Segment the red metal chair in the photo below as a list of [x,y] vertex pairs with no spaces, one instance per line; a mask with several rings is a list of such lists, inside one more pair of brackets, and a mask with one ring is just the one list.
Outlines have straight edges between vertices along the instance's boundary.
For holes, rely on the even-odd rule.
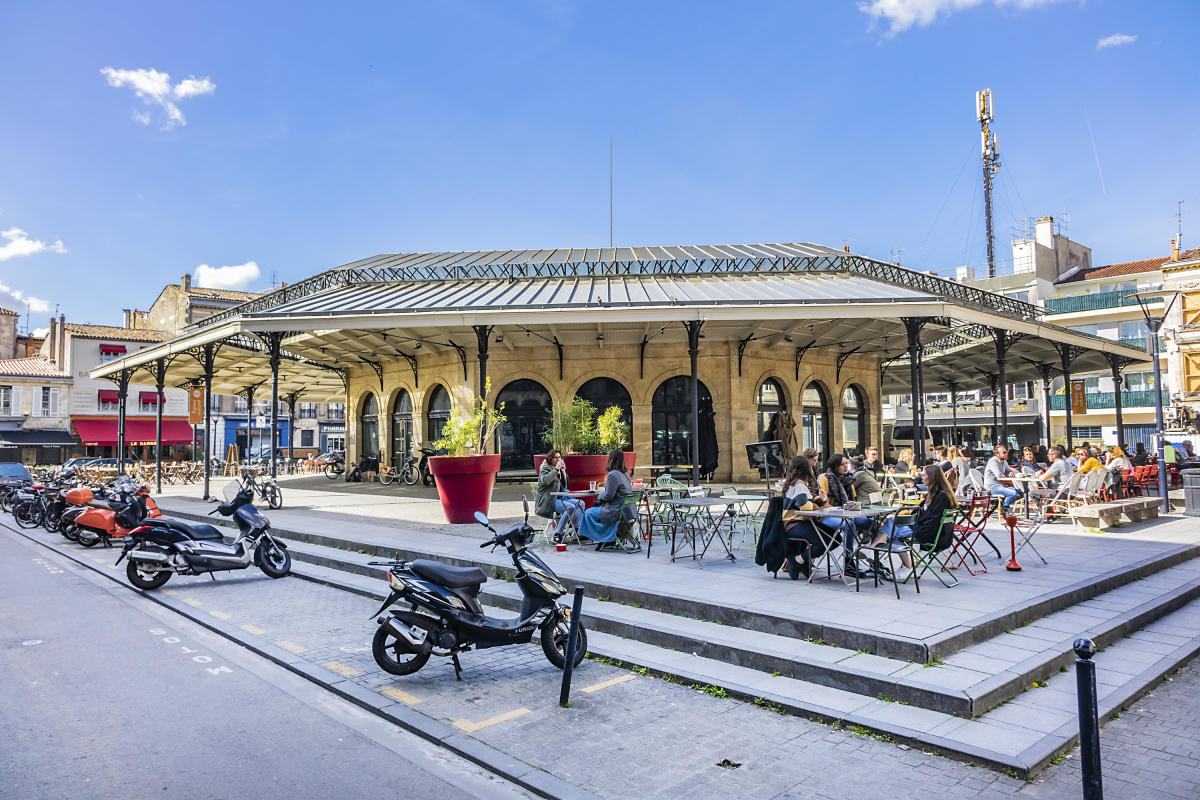
[[[955,569],[959,566],[965,567],[971,575],[977,574],[967,562],[968,556],[978,564],[981,572],[988,572],[986,565],[974,547],[982,537],[1000,555],[999,551],[991,540],[986,537],[984,530],[988,519],[993,496],[987,492],[976,492],[972,494],[970,504],[963,508],[958,521],[954,527],[954,543],[946,559],[949,569]],[[957,554],[958,562],[954,564],[954,558]]]
[[1159,492],[1159,466],[1156,464],[1145,467],[1142,478],[1139,485],[1142,491],[1143,496],[1151,491],[1157,496]]

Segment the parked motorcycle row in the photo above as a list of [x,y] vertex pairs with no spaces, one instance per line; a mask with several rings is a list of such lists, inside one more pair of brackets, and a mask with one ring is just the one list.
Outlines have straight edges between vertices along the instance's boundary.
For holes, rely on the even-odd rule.
[[[220,531],[212,525],[163,517],[145,486],[139,487],[125,475],[104,486],[81,486],[67,470],[57,483],[25,485],[0,492],[0,508],[11,511],[19,527],[32,528],[40,525],[86,547],[121,545],[117,566],[124,560],[129,583],[145,591],[160,588],[175,574],[192,575],[249,568],[252,563],[273,579],[290,574],[291,560],[285,541],[270,534],[270,521],[253,506],[254,489],[235,480],[224,486],[224,501],[209,513],[232,517],[239,531],[232,543],[226,543]],[[565,668],[571,609],[558,600],[568,592],[551,568],[526,546],[535,531],[528,525],[529,505],[525,499],[525,521],[498,533],[482,513],[475,514],[477,521],[494,534],[479,547],[505,547],[512,561],[523,600],[518,616],[507,620],[487,617],[477,597],[487,577],[478,567],[455,567],[431,560],[369,562],[387,568],[390,594],[374,615],[378,626],[371,646],[376,663],[389,674],[408,675],[419,671],[432,656],[452,658],[457,679],[461,680],[460,652],[529,643],[537,631],[545,657],[557,668]],[[581,622],[574,664],[578,666],[587,650],[586,632]]]

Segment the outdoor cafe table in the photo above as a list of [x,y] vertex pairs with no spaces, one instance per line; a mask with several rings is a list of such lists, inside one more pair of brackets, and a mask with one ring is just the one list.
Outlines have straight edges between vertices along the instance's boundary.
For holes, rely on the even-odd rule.
[[[793,510],[791,514],[819,519],[839,519],[837,531],[831,532],[819,525],[813,525],[826,545],[826,550],[823,556],[827,569],[827,576],[832,580],[834,571],[845,585],[849,585],[843,567],[833,563],[833,549],[839,544],[845,549],[845,541],[857,542],[856,532],[853,520],[862,517],[880,517],[895,513],[897,508],[893,506],[866,506],[856,511],[842,509],[838,507],[830,507],[808,510]],[[853,553],[846,553],[841,563],[852,557]],[[837,538],[840,532],[841,540]]]
[[[692,515],[693,520],[697,521],[704,530],[699,534],[703,537],[707,532],[707,538],[699,556],[701,560],[715,537],[726,551],[726,558],[735,562],[736,560],[729,547],[719,534],[721,525],[737,502],[729,503],[729,498],[713,497],[687,497],[683,498],[660,500],[661,504],[671,507],[677,523],[686,524],[678,512],[683,509],[695,509],[696,513]],[[676,541],[677,525],[672,527],[671,560],[675,561],[677,552]],[[712,515],[701,511],[718,506],[723,507],[723,511],[714,521]],[[691,541],[693,558],[697,558],[695,534],[688,537]]]
[[[598,497],[601,493],[600,489],[592,490],[588,489],[563,492],[553,492],[549,495],[555,498],[564,498],[569,497],[581,500]],[[558,531],[561,535],[563,523],[576,527],[570,521],[572,517],[568,514],[563,514],[563,521],[560,521]],[[575,528],[577,537],[578,538],[578,528]]]
[[1023,474],[1013,474],[999,479],[1004,482],[1011,482],[1019,484],[1022,492],[1026,518],[1030,519],[1030,501],[1029,503],[1031,485],[1039,481],[1037,477],[1033,475]]

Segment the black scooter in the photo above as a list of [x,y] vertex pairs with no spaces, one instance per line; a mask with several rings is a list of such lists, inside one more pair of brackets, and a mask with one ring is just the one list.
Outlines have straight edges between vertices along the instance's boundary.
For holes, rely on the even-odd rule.
[[[526,521],[497,534],[484,514],[476,512],[476,521],[496,534],[479,547],[506,546],[516,568],[516,581],[524,596],[519,616],[512,619],[487,618],[478,600],[480,585],[488,579],[478,567],[452,567],[430,560],[375,562],[371,564],[389,567],[388,582],[392,591],[376,614],[378,626],[371,649],[378,666],[393,675],[407,675],[419,671],[432,655],[453,658],[457,680],[461,680],[460,652],[530,642],[535,630],[540,630],[540,642],[547,659],[560,669],[565,667],[571,608],[555,601],[567,591],[552,570],[525,545],[533,530],[528,524],[528,502],[523,497]],[[586,633],[581,622],[574,665],[578,666],[587,650]],[[411,607],[407,611],[394,609],[384,616],[383,612],[399,600]]]
[[166,517],[146,518],[141,526],[131,531],[116,566],[128,556],[127,577],[134,586],[141,589],[156,589],[165,584],[172,574],[192,575],[248,568],[253,562],[270,578],[282,578],[289,574],[291,559],[284,542],[271,536],[269,520],[251,505],[254,491],[235,480],[226,486],[223,493],[226,501],[211,512],[233,517],[239,529],[239,534],[232,544],[226,544],[220,530],[208,524],[182,521]]

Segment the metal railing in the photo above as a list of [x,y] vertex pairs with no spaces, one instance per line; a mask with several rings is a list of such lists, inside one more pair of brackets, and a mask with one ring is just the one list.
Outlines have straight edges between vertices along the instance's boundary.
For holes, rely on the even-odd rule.
[[[1136,391],[1122,391],[1121,396],[1122,409],[1153,407],[1155,403],[1153,390],[1140,390]],[[1115,408],[1115,392],[1088,392],[1087,396],[1087,407],[1089,411]],[[1067,394],[1051,395],[1050,402],[1051,411],[1065,411]],[[1169,392],[1165,388],[1161,393],[1164,406],[1169,404]]]
[[[1147,291],[1162,288],[1158,286],[1141,289],[1117,290],[1063,297],[1051,297],[1045,299],[1045,307],[1048,314],[1080,312],[1127,306],[1137,306],[1138,300],[1128,297],[1136,292]],[[1149,302],[1162,302],[1160,298]]]

